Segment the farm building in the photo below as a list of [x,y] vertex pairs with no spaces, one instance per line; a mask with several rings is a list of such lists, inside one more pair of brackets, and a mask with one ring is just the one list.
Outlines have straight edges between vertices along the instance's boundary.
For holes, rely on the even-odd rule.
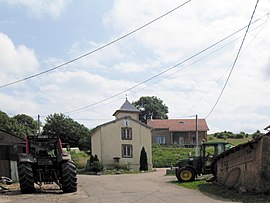
[[17,153],[21,153],[25,151],[25,140],[0,129],[0,176],[3,176],[8,177],[15,181],[19,180],[18,179],[17,164],[17,160],[18,156]]
[[151,129],[152,128],[139,121],[139,115],[140,111],[134,107],[127,99],[122,106],[113,115],[116,119],[98,126],[91,132],[92,154],[97,155],[99,159],[106,169],[113,168],[117,165],[138,171],[140,167],[140,156],[143,149],[144,148],[147,154],[148,168],[150,171],[152,168]]
[[[155,144],[176,144],[183,147],[194,147],[196,144],[196,119],[149,119],[146,124],[153,128],[152,133],[152,143]],[[198,119],[198,133],[199,143],[201,143],[203,139],[207,141],[207,132],[209,129],[208,127],[205,119]]]
[[243,144],[237,146],[219,155],[217,163],[217,181],[222,184],[229,188],[238,190],[240,192],[263,193],[270,193],[270,137],[270,133],[268,133],[256,139]]

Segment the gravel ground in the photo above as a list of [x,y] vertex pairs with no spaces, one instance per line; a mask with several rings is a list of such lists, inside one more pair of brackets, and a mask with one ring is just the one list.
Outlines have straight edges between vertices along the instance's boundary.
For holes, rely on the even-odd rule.
[[36,193],[32,194],[21,194],[19,186],[19,184],[15,184],[8,186],[8,185],[3,187],[9,188],[9,191],[5,192],[0,192],[0,203],[11,202],[25,203],[32,202],[42,203],[43,202],[72,202],[72,201],[87,197],[87,195],[83,190],[81,185],[78,185],[78,191],[75,193],[63,193],[59,188],[59,186],[55,185],[43,185],[41,189],[37,186],[36,189]]
[[157,171],[148,173],[113,175],[102,175],[98,176],[84,175],[78,175],[78,191],[74,193],[62,193],[62,192],[57,185],[46,185],[41,188],[37,188],[37,192],[33,194],[21,194],[19,188],[19,184],[13,184],[9,192],[3,193],[0,192],[0,203],[8,202],[13,203],[52,203],[56,202],[75,203],[129,203],[133,202],[140,203],[169,203],[173,202],[194,203],[220,203],[231,202],[218,199],[214,199],[205,195],[198,191],[189,189],[172,184],[171,181],[177,179],[173,176],[165,176],[166,169],[157,169]]

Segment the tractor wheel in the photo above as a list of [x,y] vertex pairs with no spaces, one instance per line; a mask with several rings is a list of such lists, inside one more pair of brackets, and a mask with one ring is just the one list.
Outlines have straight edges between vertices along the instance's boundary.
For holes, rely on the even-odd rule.
[[193,169],[189,168],[181,168],[177,171],[176,176],[179,182],[191,182],[195,180],[195,173]]
[[18,167],[19,181],[20,185],[21,193],[25,194],[27,193],[31,193],[35,192],[34,181],[34,177],[33,172],[32,165],[28,163],[18,163]]
[[73,162],[69,161],[65,162],[64,162],[61,167],[61,179],[62,189],[64,193],[69,193],[76,192],[77,190],[77,177],[76,167]]

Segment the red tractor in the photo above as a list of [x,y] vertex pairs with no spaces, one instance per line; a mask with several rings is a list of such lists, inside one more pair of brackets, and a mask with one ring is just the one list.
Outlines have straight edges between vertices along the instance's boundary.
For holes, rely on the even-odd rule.
[[57,136],[47,136],[41,135],[37,136],[27,136],[26,141],[26,153],[18,153],[18,168],[20,187],[22,193],[32,193],[36,191],[34,185],[35,183],[41,187],[42,184],[49,184],[56,183],[62,189],[64,193],[69,193],[77,191],[77,176],[76,167],[74,163],[71,159],[69,154],[63,152],[62,144],[60,138]]

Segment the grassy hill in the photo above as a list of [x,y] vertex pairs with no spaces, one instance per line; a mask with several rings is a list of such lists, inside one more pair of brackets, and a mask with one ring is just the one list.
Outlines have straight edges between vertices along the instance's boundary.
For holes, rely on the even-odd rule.
[[191,148],[179,148],[174,145],[167,145],[169,146],[161,145],[153,145],[152,150],[152,157],[153,167],[159,168],[160,167],[171,167],[172,165],[176,165],[180,159],[186,158],[190,156],[188,155],[194,156],[195,154],[195,148],[189,149]]
[[235,146],[237,146],[238,145],[249,141],[252,140],[252,135],[247,135],[247,137],[239,138],[220,138],[214,137],[213,133],[212,135],[208,135],[208,142],[226,141],[227,142]]

